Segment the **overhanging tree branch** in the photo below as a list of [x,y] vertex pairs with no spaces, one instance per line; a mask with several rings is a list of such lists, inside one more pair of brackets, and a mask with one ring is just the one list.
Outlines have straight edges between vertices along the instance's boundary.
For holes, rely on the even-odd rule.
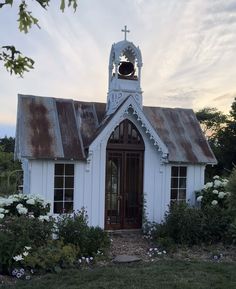
[[[23,56],[21,52],[11,45],[3,46],[0,50],[0,61],[2,61],[6,69],[12,74],[18,75],[23,77],[24,72],[28,72],[31,69],[33,69],[34,61],[30,58],[26,56]],[[28,11],[27,1],[21,0],[20,4],[18,4],[19,9],[18,14],[19,17],[17,21],[19,22],[19,29],[21,32],[28,33],[32,26],[32,25],[36,25],[39,29],[38,19],[33,16],[31,11]],[[77,0],[61,0],[60,5],[60,9],[63,13],[66,6],[71,7],[76,11],[77,7]],[[39,4],[43,9],[47,9],[49,7],[51,0],[32,0]],[[6,0],[0,3],[0,9],[7,5],[11,6],[17,1],[11,0]]]

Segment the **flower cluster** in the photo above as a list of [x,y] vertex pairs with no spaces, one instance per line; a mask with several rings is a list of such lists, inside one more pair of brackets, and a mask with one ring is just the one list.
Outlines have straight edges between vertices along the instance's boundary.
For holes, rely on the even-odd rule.
[[224,257],[222,253],[218,254],[214,254],[213,253],[212,258],[214,261],[218,261],[218,262]]
[[152,247],[148,249],[147,255],[151,258],[160,257],[167,254],[168,253],[164,250],[160,250],[156,247],[152,248]]
[[102,251],[101,250],[97,250],[97,251],[96,255],[99,256],[103,256],[104,255]]
[[[26,280],[30,280],[31,278],[31,277],[28,273],[27,275],[28,271],[27,273],[24,268],[14,268],[11,273],[13,277],[16,277],[18,279],[22,279],[24,278]],[[32,270],[30,270],[30,273],[32,274],[35,272]]]
[[224,178],[220,177],[216,175],[217,176],[214,176],[212,181],[205,184],[204,189],[196,193],[196,197],[197,202],[201,203],[201,206],[214,206],[218,205],[221,207],[225,207],[227,202],[228,196],[231,194],[228,192],[226,192],[226,186],[228,182],[228,180]]
[[82,256],[82,257],[78,259],[78,263],[80,266],[85,265],[89,265],[93,263],[94,259],[93,257],[86,257]]
[[18,216],[23,215],[27,215],[30,217],[40,217],[40,220],[44,221],[44,220],[48,221],[48,216],[46,216],[50,209],[50,205],[49,203],[44,201],[41,197],[32,195],[18,194],[14,194],[7,197],[1,197],[0,200],[0,219],[3,219],[5,216],[10,215],[16,215]]
[[13,257],[13,260],[16,262],[23,261],[25,256],[26,257],[27,257],[31,248],[30,246],[25,246],[22,254],[17,255]]

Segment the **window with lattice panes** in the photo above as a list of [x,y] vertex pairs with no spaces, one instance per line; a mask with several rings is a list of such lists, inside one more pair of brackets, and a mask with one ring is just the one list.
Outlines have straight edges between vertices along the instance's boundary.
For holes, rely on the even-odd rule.
[[186,197],[187,181],[187,167],[185,166],[172,166],[171,171],[171,201],[186,201]]
[[59,164],[55,164],[54,179],[54,213],[69,213],[73,211],[74,191],[74,164],[70,164],[58,163]]

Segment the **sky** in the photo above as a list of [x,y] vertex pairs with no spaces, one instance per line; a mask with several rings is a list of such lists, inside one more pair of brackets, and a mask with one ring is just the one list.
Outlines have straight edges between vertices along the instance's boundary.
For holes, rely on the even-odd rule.
[[33,27],[28,34],[20,33],[18,29],[17,16],[17,3],[12,7],[4,7],[0,9],[0,45],[15,45],[23,54],[35,59],[35,68],[22,78],[9,74],[0,62],[0,137],[15,135],[15,129],[17,109],[17,93],[62,98],[67,98],[76,100],[106,102],[108,83],[108,64],[111,45],[125,38],[121,30],[126,24],[130,32],[127,36],[128,40],[141,48],[143,63],[141,85],[143,92],[143,99],[144,105],[153,106],[191,108],[196,111],[205,107],[215,107],[221,111],[227,113],[236,95],[236,0],[95,0],[78,0],[78,7],[76,13],[71,9],[67,9],[62,14],[59,8],[59,0],[52,2],[51,6],[46,11],[33,1],[28,1],[30,10],[39,21],[40,29]]

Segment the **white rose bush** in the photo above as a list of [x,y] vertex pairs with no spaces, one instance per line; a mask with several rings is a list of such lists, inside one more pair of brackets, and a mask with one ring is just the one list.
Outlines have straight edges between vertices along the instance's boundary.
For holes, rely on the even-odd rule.
[[[37,195],[14,194],[6,197],[0,197],[0,274],[9,274],[14,277],[23,279],[30,278],[30,272],[36,272],[40,273],[49,272],[60,272],[63,268],[75,266],[80,267],[85,264],[91,266],[98,250],[105,250],[109,245],[107,233],[100,228],[96,227],[89,227],[86,212],[82,210],[76,213],[61,216],[61,218],[56,218],[50,215],[50,204]],[[80,258],[85,258],[86,262],[82,264],[79,260],[83,260]]]
[[26,257],[31,253],[31,246],[35,251],[37,247],[45,245],[48,240],[52,238],[53,219],[49,216],[50,204],[37,195],[14,194],[6,197],[0,197],[0,273],[4,273],[8,274],[12,269],[13,266],[19,267],[20,263],[24,262]]
[[40,197],[36,195],[16,194],[14,194],[7,197],[0,197],[0,219],[4,218],[6,216],[14,215],[18,216],[22,215],[26,215],[37,218],[41,216],[45,216],[49,213],[50,209],[50,204],[44,200]]
[[211,182],[207,182],[204,187],[201,191],[196,192],[196,198],[197,204],[199,204],[201,208],[208,207],[214,207],[227,208],[229,200],[230,194],[227,190],[228,179],[224,178],[221,177],[216,175]]

